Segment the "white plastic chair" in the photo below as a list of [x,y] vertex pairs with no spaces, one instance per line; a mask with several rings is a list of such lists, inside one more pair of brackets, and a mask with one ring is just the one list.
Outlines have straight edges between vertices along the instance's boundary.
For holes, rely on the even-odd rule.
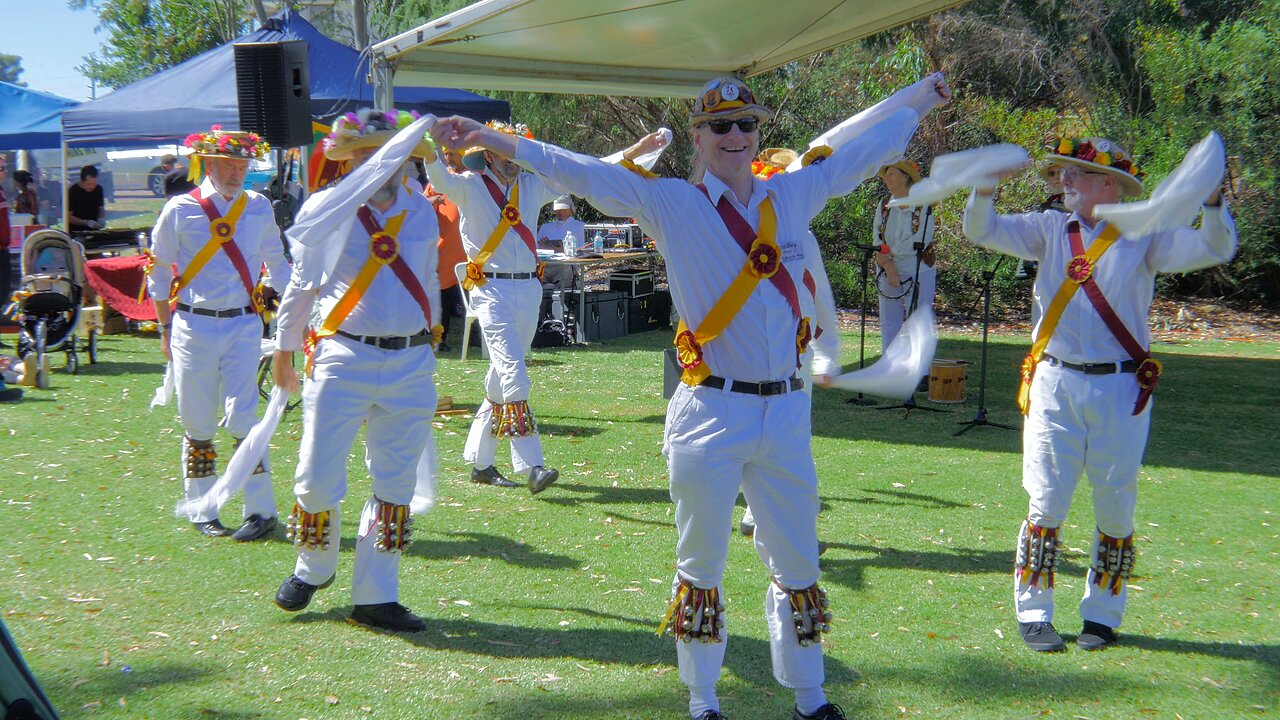
[[[455,264],[455,273],[464,298],[465,313],[462,338],[461,360],[466,362],[470,344],[470,336],[473,322],[479,321],[472,304],[470,294],[462,283],[466,275],[467,261]],[[488,357],[487,349],[481,336],[481,355],[484,359]]]

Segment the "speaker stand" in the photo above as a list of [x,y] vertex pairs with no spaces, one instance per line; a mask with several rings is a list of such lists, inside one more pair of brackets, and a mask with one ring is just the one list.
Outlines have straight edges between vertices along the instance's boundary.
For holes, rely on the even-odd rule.
[[960,424],[964,426],[952,435],[957,438],[975,427],[987,426],[1010,430],[1017,430],[1013,426],[992,422],[988,420],[985,404],[985,393],[988,359],[988,346],[989,312],[992,283],[996,273],[1005,258],[1001,257],[992,270],[983,272],[984,284],[982,294],[983,309],[982,326],[981,363],[978,407],[974,419]]

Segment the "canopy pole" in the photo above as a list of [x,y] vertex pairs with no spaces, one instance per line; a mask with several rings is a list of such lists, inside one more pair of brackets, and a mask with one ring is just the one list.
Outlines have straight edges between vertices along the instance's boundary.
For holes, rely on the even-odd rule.
[[61,164],[59,184],[61,193],[60,204],[62,211],[62,230],[70,235],[67,177],[68,170],[67,163],[67,144],[65,139],[65,135],[60,134],[60,146]]
[[374,103],[376,109],[386,111],[394,108],[394,90],[393,85],[394,71],[385,58],[375,56],[372,60],[371,68],[372,82],[374,89]]

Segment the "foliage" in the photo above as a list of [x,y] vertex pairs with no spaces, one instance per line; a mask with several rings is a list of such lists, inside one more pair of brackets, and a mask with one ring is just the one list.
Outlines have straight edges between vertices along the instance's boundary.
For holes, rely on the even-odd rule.
[[0,82],[4,82],[24,87],[28,84],[18,78],[24,70],[21,65],[22,59],[19,55],[0,53]]

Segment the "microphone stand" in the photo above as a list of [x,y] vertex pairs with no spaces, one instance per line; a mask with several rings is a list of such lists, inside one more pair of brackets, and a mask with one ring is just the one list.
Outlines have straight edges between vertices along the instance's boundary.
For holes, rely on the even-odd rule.
[[[861,265],[860,322],[859,353],[859,369],[863,369],[865,365],[865,346],[866,328],[869,299],[868,281],[869,269],[874,253],[878,252],[878,247],[871,245],[863,245],[854,243],[853,247],[863,252]],[[858,406],[875,406],[878,401],[866,397],[861,392],[855,397],[849,398],[844,402]]]
[[982,426],[988,426],[1011,430],[1017,430],[1013,426],[992,422],[987,419],[987,410],[985,404],[985,390],[987,373],[988,357],[987,351],[988,346],[989,311],[992,285],[996,272],[1007,256],[1002,256],[991,270],[983,271],[984,284],[982,294],[983,305],[980,383],[979,387],[978,406],[974,419],[970,421],[960,423],[963,427],[952,435],[957,438],[975,427]]
[[[907,319],[916,311],[918,302],[920,283],[919,278],[923,255],[926,245],[923,241],[912,243],[915,251],[915,273],[912,279],[913,283],[912,292],[907,314]],[[877,407],[876,410],[906,409],[906,417],[913,410],[920,410],[937,413],[950,412],[947,410],[919,405],[914,400],[914,395],[907,398],[897,405]],[[931,213],[926,216],[926,227],[928,219]]]

